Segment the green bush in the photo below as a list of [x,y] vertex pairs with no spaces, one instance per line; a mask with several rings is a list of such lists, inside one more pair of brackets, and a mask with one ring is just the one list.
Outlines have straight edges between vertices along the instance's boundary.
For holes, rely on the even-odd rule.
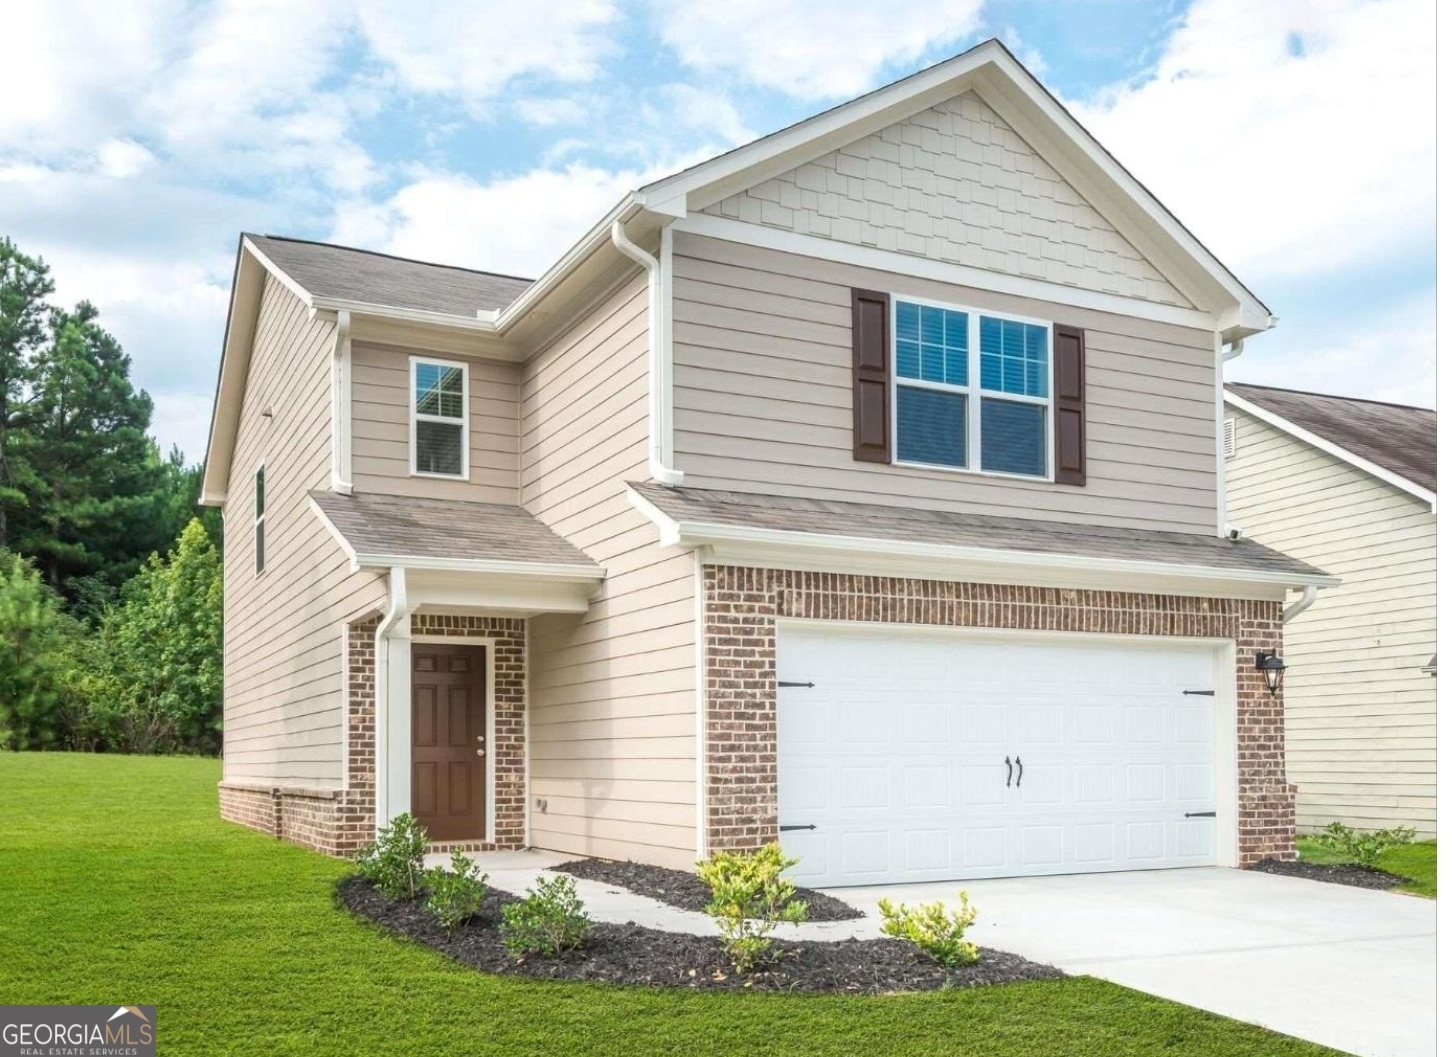
[[379,830],[377,838],[358,852],[356,860],[360,873],[386,895],[394,899],[413,899],[418,895],[424,876],[423,860],[427,841],[426,832],[411,814],[404,813],[397,816]]
[[705,909],[720,929],[722,945],[736,972],[745,973],[772,959],[773,951],[769,936],[782,922],[801,923],[807,915],[807,904],[795,898],[796,888],[782,873],[799,861],[786,857],[779,843],[772,842],[755,853],[717,852],[707,860],[697,864],[697,876],[711,888],[711,898]]
[[561,874],[549,879],[541,879],[528,890],[524,899],[503,907],[501,929],[506,949],[517,958],[532,953],[551,956],[580,946],[592,928],[592,924],[578,895],[575,878]]
[[1319,834],[1315,835],[1312,839],[1326,849],[1364,867],[1374,867],[1382,854],[1390,848],[1411,844],[1416,838],[1416,831],[1414,827],[1404,826],[1370,832],[1355,831],[1341,822],[1332,822]]
[[970,905],[966,891],[959,891],[959,908],[949,913],[941,901],[913,906],[892,903],[887,897],[879,900],[878,907],[883,919],[882,932],[888,936],[908,941],[941,965],[949,967],[971,964],[979,959],[979,951],[976,945],[963,939],[965,932],[974,922],[977,911]]
[[456,849],[451,856],[452,871],[439,867],[429,871],[427,878],[430,893],[425,906],[445,931],[452,931],[471,918],[478,910],[484,894],[487,877],[464,852]]

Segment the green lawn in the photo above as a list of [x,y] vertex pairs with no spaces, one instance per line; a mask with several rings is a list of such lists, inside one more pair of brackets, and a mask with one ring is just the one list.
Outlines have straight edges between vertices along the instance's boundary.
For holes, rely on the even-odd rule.
[[1325,1055],[1331,1051],[1099,981],[1084,979],[894,997],[844,998],[698,994],[528,982],[479,974],[354,921],[333,906],[331,885],[348,867],[217,820],[214,760],[0,754],[0,1002],[155,1004],[163,1054],[483,1054],[720,1055],[739,1054],[1106,1055]]
[[[1432,840],[1390,849],[1379,858],[1376,865],[1387,871],[1410,879],[1410,883],[1395,890],[1432,898],[1436,898],[1436,841]],[[1313,863],[1338,863],[1350,861],[1324,848],[1312,840],[1303,837],[1296,841],[1300,858]]]

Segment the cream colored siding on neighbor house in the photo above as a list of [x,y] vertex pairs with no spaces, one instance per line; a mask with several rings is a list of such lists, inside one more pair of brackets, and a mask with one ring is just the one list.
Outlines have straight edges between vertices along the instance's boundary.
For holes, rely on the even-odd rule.
[[834,240],[1183,307],[1190,302],[975,93],[966,93],[707,208],[706,213]]
[[[353,480],[356,491],[510,504],[518,502],[519,398],[519,368],[515,365],[395,347],[353,342]],[[410,476],[410,356],[469,363],[469,477],[468,481]]]
[[[307,492],[328,486],[330,470],[330,363],[335,324],[310,318],[307,308],[270,275],[264,288],[225,503],[224,682],[224,778],[333,788],[343,784],[343,622],[378,604],[383,594],[374,577],[349,573],[345,556],[308,506]],[[266,572],[254,574],[254,473],[266,461]]]
[[694,859],[696,844],[696,739],[694,559],[688,552],[660,548],[658,531],[625,499],[625,482],[646,479],[647,397],[647,319],[645,286],[638,274],[523,367],[521,483],[525,508],[608,570],[608,580],[585,616],[542,615],[531,620],[529,644],[529,740],[532,844],[541,848],[686,867]]
[[[676,463],[693,486],[949,509],[1062,521],[1211,533],[1217,530],[1216,446],[1214,337],[1208,332],[900,276],[693,235],[677,235],[674,259],[674,375]],[[853,461],[850,290],[855,286],[1084,327],[1086,334],[1088,484],[1075,487],[938,470]]]
[[1435,680],[1420,670],[1435,651],[1435,518],[1427,504],[1237,409],[1226,408],[1236,420],[1236,453],[1226,461],[1228,516],[1256,540],[1324,569],[1343,580],[1285,628],[1287,771],[1298,788],[1298,825],[1309,829],[1337,819],[1362,828],[1411,823],[1429,835],[1435,833]]

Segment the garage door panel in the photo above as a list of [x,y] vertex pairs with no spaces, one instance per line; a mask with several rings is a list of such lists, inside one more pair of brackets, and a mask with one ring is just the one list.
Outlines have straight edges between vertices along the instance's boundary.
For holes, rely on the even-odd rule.
[[783,688],[778,703],[780,817],[783,824],[817,827],[782,834],[788,853],[803,859],[793,875],[804,884],[862,884],[1213,864],[1216,832],[1213,820],[1185,815],[1215,809],[1214,700],[1183,693],[1212,685],[1210,649],[1162,642],[1148,648],[1084,641],[1010,642],[911,629],[786,627],[778,635],[778,663],[782,679],[814,682],[814,688]]

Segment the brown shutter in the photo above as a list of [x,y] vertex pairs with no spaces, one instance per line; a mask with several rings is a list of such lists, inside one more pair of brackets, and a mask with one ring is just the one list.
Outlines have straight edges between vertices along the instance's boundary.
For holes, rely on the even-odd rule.
[[888,464],[891,460],[890,441],[891,432],[889,316],[889,299],[886,293],[852,289],[852,307],[854,394],[854,460]]
[[1054,478],[1057,483],[1083,486],[1086,482],[1087,460],[1085,442],[1085,356],[1084,333],[1081,328],[1054,325],[1054,356],[1056,468]]

